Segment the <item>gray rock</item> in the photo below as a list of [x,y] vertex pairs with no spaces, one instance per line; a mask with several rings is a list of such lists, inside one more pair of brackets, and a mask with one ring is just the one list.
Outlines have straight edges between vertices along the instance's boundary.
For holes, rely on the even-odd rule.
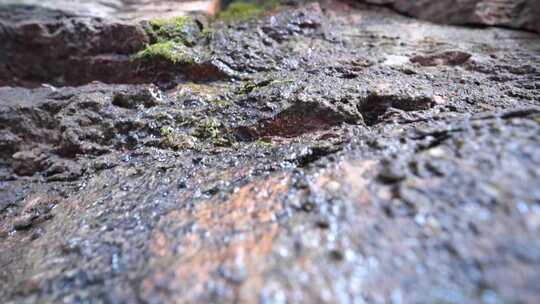
[[476,25],[499,26],[508,27],[533,31],[540,33],[540,0],[463,0],[459,1],[449,0],[440,0],[436,1],[426,0],[364,0],[369,3],[388,5],[402,13],[414,17],[440,23],[464,25]]

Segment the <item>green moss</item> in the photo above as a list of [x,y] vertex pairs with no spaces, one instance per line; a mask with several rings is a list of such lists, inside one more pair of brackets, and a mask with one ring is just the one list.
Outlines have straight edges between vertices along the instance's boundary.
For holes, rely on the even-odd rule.
[[135,59],[155,59],[160,58],[170,62],[174,64],[191,64],[195,61],[194,57],[189,48],[182,44],[171,41],[168,41],[149,45],[146,48],[135,55]]
[[201,33],[199,27],[194,19],[186,16],[169,19],[154,19],[149,21],[148,25],[147,32],[155,42],[159,43],[161,42],[174,41],[186,45],[191,46],[195,44],[197,39]]
[[153,19],[149,21],[149,23],[152,27],[158,29],[156,30],[160,30],[166,27],[170,26],[181,29],[182,28],[188,24],[194,22],[192,18],[184,16],[180,16],[182,17],[178,17],[169,19]]
[[156,19],[150,20],[145,28],[147,33],[152,43],[143,50],[134,55],[134,59],[153,59],[160,58],[175,64],[190,64],[195,62],[196,58],[190,47],[195,45],[201,34],[200,28],[196,21],[191,17],[184,16],[170,19]]
[[263,15],[265,11],[276,9],[282,5],[282,0],[240,0],[232,3],[227,7],[227,9],[221,12],[217,15],[217,19],[229,22],[232,21],[243,21],[257,17]]
[[239,2],[234,2],[229,5],[227,9],[221,12],[217,16],[217,18],[224,21],[247,20],[252,18],[257,17],[263,14],[265,9],[261,6],[257,4],[253,3]]

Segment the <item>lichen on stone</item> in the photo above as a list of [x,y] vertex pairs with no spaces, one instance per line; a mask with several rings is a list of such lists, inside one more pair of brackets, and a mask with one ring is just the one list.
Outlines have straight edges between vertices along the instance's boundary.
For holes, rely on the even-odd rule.
[[235,141],[232,135],[223,124],[214,118],[205,118],[194,130],[192,135],[200,140],[206,141],[211,143],[217,146],[229,146],[233,145]]
[[169,148],[177,151],[180,150],[191,149],[195,147],[197,139],[192,136],[182,133],[175,129],[169,126],[165,126],[160,129],[160,133],[161,137],[160,146],[163,148]]
[[207,146],[230,147],[234,145],[236,141],[233,134],[226,127],[226,126],[214,118],[206,118],[196,122],[190,118],[185,119],[187,120],[178,121],[174,126],[168,125],[161,127],[159,131],[160,135],[160,147],[166,149],[171,149],[177,151],[191,149],[200,150]]

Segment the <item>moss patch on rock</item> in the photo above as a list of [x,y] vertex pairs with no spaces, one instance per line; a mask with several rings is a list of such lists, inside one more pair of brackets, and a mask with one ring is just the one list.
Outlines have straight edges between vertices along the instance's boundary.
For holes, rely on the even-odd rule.
[[282,5],[282,0],[240,0],[233,2],[223,11],[218,14],[217,17],[218,20],[222,20],[226,22],[237,21],[244,21],[261,16],[267,11],[275,9]]
[[260,5],[255,3],[242,2],[234,2],[229,5],[227,9],[219,13],[216,17],[220,20],[227,21],[242,21],[246,20],[260,16],[264,13],[265,9],[264,7]]
[[157,43],[172,41],[189,46],[195,45],[197,40],[201,33],[201,29],[194,18],[187,16],[178,17],[169,19],[153,19],[148,22],[147,32],[151,39]]
[[179,65],[187,65],[195,63],[197,59],[191,47],[195,46],[201,34],[201,28],[194,18],[187,16],[183,16],[169,19],[155,19],[148,21],[144,27],[149,37],[151,43],[142,50],[133,56],[134,59],[147,60],[162,60]]
[[146,48],[135,55],[135,59],[160,59],[165,60],[174,64],[191,64],[195,62],[195,57],[190,49],[183,44],[172,41],[167,41],[149,45]]

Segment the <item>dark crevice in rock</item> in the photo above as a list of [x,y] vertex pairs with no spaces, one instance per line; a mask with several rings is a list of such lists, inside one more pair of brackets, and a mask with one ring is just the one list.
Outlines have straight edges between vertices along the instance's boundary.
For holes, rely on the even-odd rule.
[[416,152],[419,152],[427,150],[436,147],[440,145],[450,138],[451,138],[451,132],[443,132],[445,131],[437,133],[435,135],[429,138],[423,142],[419,143],[416,149]]
[[336,153],[342,150],[342,146],[314,146],[307,149],[306,153],[303,154],[294,159],[294,163],[300,168],[304,168],[317,161],[325,157]]
[[358,108],[364,119],[364,121],[368,126],[372,126],[382,122],[381,117],[391,108],[393,108],[405,111],[416,111],[429,109],[435,105],[434,101],[430,98],[426,96],[407,96],[385,95],[371,94],[359,103]]
[[310,132],[314,132],[320,130],[325,130],[343,123],[356,123],[358,118],[352,117],[348,117],[343,114],[334,111],[328,108],[323,107],[317,103],[299,103],[284,110],[272,118],[262,120],[254,125],[238,127],[235,132],[240,140],[247,141],[252,141],[264,137],[270,137],[274,136],[285,137],[295,137]]

